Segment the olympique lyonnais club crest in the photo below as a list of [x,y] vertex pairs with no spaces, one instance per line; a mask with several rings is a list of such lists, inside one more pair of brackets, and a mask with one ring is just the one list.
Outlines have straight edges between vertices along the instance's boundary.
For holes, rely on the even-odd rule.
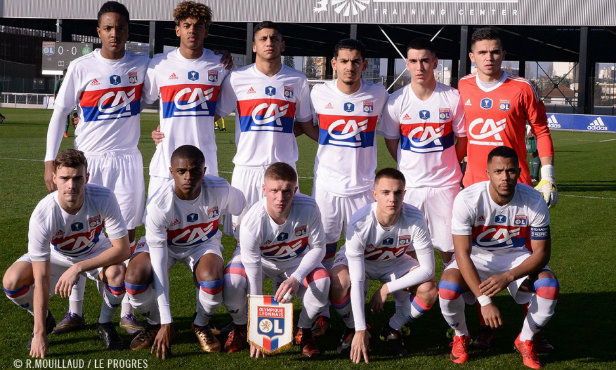
[[249,295],[248,342],[257,347],[265,354],[272,354],[277,353],[286,349],[292,345],[293,335],[293,303],[278,303],[272,296],[254,295]]

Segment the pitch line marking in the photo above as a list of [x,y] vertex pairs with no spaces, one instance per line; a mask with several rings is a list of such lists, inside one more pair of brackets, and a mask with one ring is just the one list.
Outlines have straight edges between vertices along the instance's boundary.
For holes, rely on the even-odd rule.
[[616,141],[616,139],[605,139],[607,140],[602,140],[598,142],[603,142]]
[[605,197],[591,196],[574,195],[568,194],[559,194],[559,196],[570,197],[580,198],[591,199],[611,200],[616,200],[616,198]]

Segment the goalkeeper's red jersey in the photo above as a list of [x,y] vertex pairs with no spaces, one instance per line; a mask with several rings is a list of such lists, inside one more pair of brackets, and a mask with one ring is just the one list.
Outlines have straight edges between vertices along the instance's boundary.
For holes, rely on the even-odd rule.
[[494,147],[505,145],[514,149],[518,155],[521,171],[520,182],[530,185],[532,184],[526,159],[525,132],[526,120],[530,123],[531,129],[537,140],[537,146],[540,157],[547,156],[553,156],[553,146],[548,126],[545,106],[528,80],[514,75],[510,75],[504,72],[500,80],[496,85],[486,88],[478,84],[476,74],[471,74],[462,78],[458,86],[466,117],[466,130],[468,138],[467,157],[468,162],[462,184],[466,187],[478,182],[488,180],[486,172],[488,154]]

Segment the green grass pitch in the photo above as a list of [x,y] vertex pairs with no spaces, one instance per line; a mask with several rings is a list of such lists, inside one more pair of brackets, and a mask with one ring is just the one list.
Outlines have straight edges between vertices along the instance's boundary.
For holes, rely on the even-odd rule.
[[[616,368],[616,277],[612,264],[616,259],[616,134],[553,132],[556,155],[556,175],[560,198],[557,206],[552,210],[552,257],[549,265],[560,279],[561,292],[555,315],[547,328],[547,335],[556,348],[555,353],[540,356],[549,368]],[[86,367],[94,368],[95,363],[109,369],[108,359],[143,359],[149,368],[245,368],[352,368],[350,361],[334,352],[343,326],[334,312],[332,330],[318,342],[325,354],[313,361],[302,358],[296,347],[282,354],[261,360],[250,359],[246,350],[232,355],[202,353],[190,328],[195,304],[195,295],[189,270],[180,264],[171,270],[171,300],[177,335],[172,348],[173,358],[163,362],[144,351],[106,352],[94,328],[100,307],[100,299],[92,282],[88,282],[84,310],[88,328],[75,333],[49,336],[49,358],[63,360],[83,359]],[[0,248],[0,271],[2,275],[11,263],[27,250],[27,230],[29,217],[36,204],[47,193],[43,180],[43,165],[49,110],[28,110],[3,108],[2,113],[8,118],[0,127]],[[405,339],[409,354],[405,359],[395,359],[388,356],[385,346],[377,340],[380,329],[394,309],[391,299],[386,306],[386,314],[368,315],[372,330],[372,363],[358,367],[393,368],[397,367],[430,368],[455,368],[459,366],[450,362],[446,325],[437,305],[413,325],[411,335]],[[504,327],[498,331],[495,347],[487,352],[471,351],[471,361],[464,368],[522,368],[521,357],[512,350],[513,341],[521,326],[523,313],[504,292],[495,299],[504,316]],[[32,317],[5,298],[0,298],[0,368],[13,368],[15,359],[24,361],[29,357],[25,347],[32,328]],[[298,139],[300,158],[297,165],[301,191],[310,195],[316,144],[304,136]],[[226,123],[228,132],[216,132],[217,138],[220,175],[230,181],[234,151],[234,120],[230,117]],[[146,168],[154,151],[149,132],[157,125],[158,115],[143,113],[140,146]],[[63,317],[68,302],[54,296],[50,302],[50,308],[58,320]],[[379,167],[395,165],[379,137]],[[473,309],[469,307],[466,312],[471,333],[476,333],[477,319]],[[222,308],[213,321],[220,328],[231,320]],[[234,248],[231,238],[224,237],[225,259],[232,254]],[[74,133],[71,127],[69,139],[63,139],[62,148],[71,147]],[[126,345],[130,340],[129,336],[120,331]],[[437,260],[437,278],[441,271],[441,263]],[[138,231],[138,237],[145,233],[142,226]]]

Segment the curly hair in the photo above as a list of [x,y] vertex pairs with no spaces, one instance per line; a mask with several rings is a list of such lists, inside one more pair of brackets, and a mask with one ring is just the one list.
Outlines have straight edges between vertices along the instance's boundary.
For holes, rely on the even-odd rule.
[[175,24],[179,26],[180,22],[188,18],[196,18],[198,21],[198,23],[204,23],[207,29],[210,25],[212,20],[212,12],[210,8],[204,4],[198,3],[194,1],[183,1],[178,4],[173,13],[174,17]]

